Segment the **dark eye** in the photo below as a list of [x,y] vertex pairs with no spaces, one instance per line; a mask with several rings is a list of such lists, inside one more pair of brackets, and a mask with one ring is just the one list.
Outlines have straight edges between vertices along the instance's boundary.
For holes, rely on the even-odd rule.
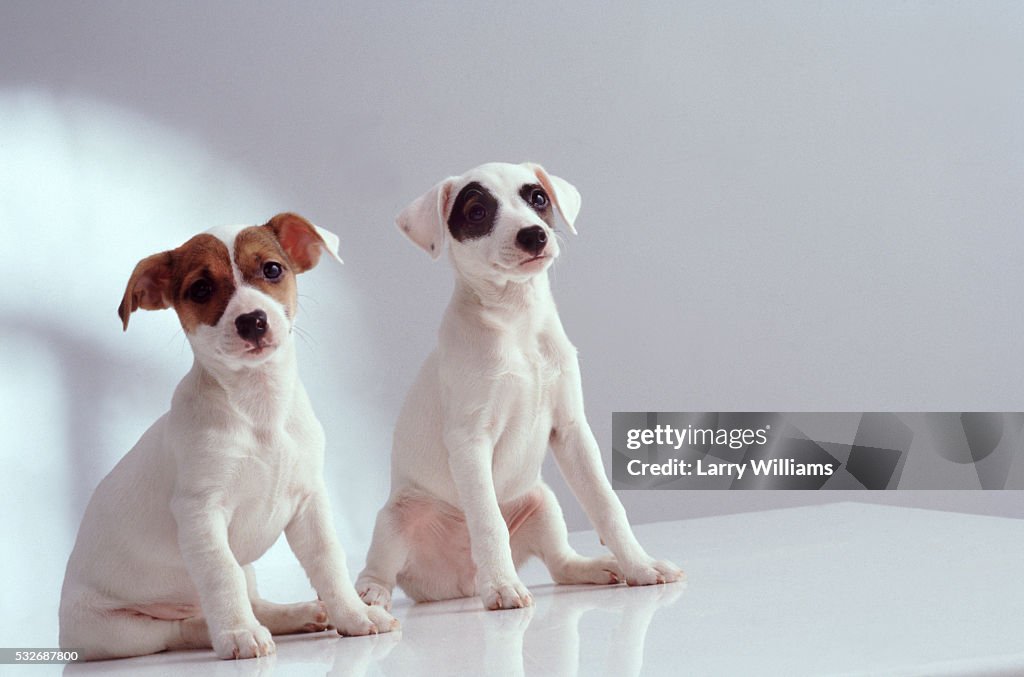
[[196,281],[188,288],[188,297],[193,301],[197,303],[204,303],[211,298],[213,291],[213,287],[211,282],[204,278]]
[[477,203],[472,205],[466,210],[466,215],[469,220],[476,223],[483,221],[487,215],[487,209],[481,204]]
[[262,269],[264,277],[269,280],[277,280],[283,273],[283,267],[278,262],[269,261],[264,263]]
[[541,209],[548,205],[548,198],[542,189],[535,189],[530,196],[530,201],[533,207]]

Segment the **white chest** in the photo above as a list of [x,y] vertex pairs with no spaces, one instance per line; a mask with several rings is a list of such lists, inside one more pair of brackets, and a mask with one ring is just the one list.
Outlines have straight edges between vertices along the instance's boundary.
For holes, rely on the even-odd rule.
[[220,477],[223,484],[221,493],[228,515],[228,538],[232,551],[241,563],[256,560],[274,543],[291,520],[304,499],[313,489],[311,481],[316,475],[312,456],[294,436],[281,431],[261,431],[240,439],[241,444],[228,456]]
[[530,344],[515,347],[505,352],[501,370],[496,375],[493,406],[491,412],[495,441],[493,467],[496,489],[503,494],[503,488],[513,494],[535,481],[547,450],[552,426],[557,385],[562,374],[558,352],[540,339]]

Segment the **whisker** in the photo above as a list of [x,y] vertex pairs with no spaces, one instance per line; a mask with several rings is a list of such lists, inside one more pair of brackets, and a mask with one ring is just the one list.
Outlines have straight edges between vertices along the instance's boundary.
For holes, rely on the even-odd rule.
[[312,301],[312,306],[319,306],[320,302],[317,297],[308,295],[301,294],[297,294],[297,302],[300,308],[301,309],[305,309],[306,305],[305,306],[304,301]]
[[293,325],[293,330],[298,338],[299,338],[307,345],[314,349],[318,347],[317,343],[310,332],[297,325]]
[[[167,346],[170,347],[172,343],[179,339],[185,339],[184,331],[180,328],[170,336],[167,341]],[[188,344],[187,339],[181,341],[178,345],[179,350],[177,354],[181,355],[184,351],[185,347]]]

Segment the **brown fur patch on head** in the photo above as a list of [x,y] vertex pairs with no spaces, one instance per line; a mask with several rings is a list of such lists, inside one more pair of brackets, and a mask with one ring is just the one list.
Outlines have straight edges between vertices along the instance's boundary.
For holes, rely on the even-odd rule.
[[154,310],[173,306],[185,331],[191,333],[199,324],[216,325],[227,306],[235,288],[229,253],[226,246],[213,235],[203,234],[194,237],[178,248],[148,257],[138,264],[130,279],[118,312],[126,330],[130,314],[139,308]]
[[296,263],[283,248],[274,230],[268,225],[248,228],[240,232],[235,239],[234,252],[234,259],[244,282],[271,296],[285,307],[288,318],[294,318],[297,304],[297,290],[295,274],[300,271]]
[[[194,237],[176,250],[173,283],[174,296],[173,305],[186,332],[191,332],[200,324],[213,326],[218,323],[235,291],[235,285],[229,252],[224,243],[213,235],[201,234]],[[211,285],[210,293],[204,298],[196,293],[204,280]]]

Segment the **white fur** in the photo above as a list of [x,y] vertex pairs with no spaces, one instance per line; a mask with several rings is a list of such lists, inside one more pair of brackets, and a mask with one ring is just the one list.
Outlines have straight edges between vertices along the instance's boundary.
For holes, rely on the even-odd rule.
[[[436,350],[428,357],[408,395],[397,422],[393,446],[391,497],[379,514],[367,564],[355,586],[366,602],[388,606],[396,580],[417,599],[434,599],[476,593],[489,609],[519,607],[533,602],[516,573],[517,564],[532,554],[542,557],[557,582],[651,584],[679,580],[684,574],[673,564],[652,559],[635,539],[623,508],[605,476],[598,446],[585,417],[577,354],[562,327],[548,283],[547,269],[560,252],[551,227],[518,195],[521,185],[542,183],[566,226],[572,228],[580,207],[579,193],[566,181],[550,176],[540,166],[492,163],[441,182],[399,215],[398,227],[432,256],[445,240],[456,275],[455,291],[443,318]],[[422,537],[412,536],[404,507],[415,500],[415,515],[456,510],[463,514],[470,541],[472,581],[450,571],[417,569],[427,558]],[[539,474],[549,445],[564,476],[614,557],[586,559],[571,550],[560,508]],[[460,242],[449,236],[447,223],[455,196],[470,181],[480,182],[499,200],[499,216],[489,236]],[[523,264],[533,257],[515,245],[518,231],[539,224],[548,235],[544,259]],[[512,536],[505,517],[526,499],[538,506]]]
[[[236,290],[217,326],[203,326],[187,335],[195,355],[194,365],[175,390],[170,411],[157,421],[99,485],[88,506],[66,572],[60,607],[60,645],[84,650],[88,659],[134,656],[177,648],[212,647],[221,658],[247,658],[274,652],[273,634],[322,630],[332,624],[342,635],[361,635],[392,630],[396,623],[390,615],[366,607],[353,590],[333,524],[323,477],[324,435],[297,374],[291,321],[278,301],[243,282],[235,265]],[[251,565],[283,532],[323,602],[277,606],[258,598]],[[267,312],[269,347],[257,358],[244,355],[246,345],[235,332],[235,317],[257,309]],[[232,251],[240,227],[210,230]],[[330,236],[327,247],[336,258],[337,237]]]

